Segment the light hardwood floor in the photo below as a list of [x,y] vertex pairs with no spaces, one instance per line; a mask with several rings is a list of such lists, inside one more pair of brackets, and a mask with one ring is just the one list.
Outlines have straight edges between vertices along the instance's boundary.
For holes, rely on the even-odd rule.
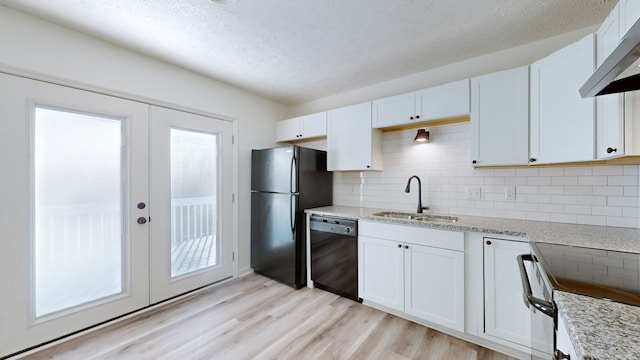
[[216,287],[146,313],[79,337],[29,356],[24,359],[211,359],[417,359],[470,359],[502,360],[511,358],[411,322],[321,290],[305,288],[297,291],[259,275],[254,274]]

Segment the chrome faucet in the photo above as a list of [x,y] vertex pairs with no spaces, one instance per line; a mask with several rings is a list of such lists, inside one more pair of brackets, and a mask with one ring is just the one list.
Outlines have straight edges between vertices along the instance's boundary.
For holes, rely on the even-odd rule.
[[429,206],[422,206],[421,195],[421,187],[422,189],[421,181],[419,177],[415,175],[414,175],[409,178],[405,189],[405,193],[409,193],[410,191],[410,184],[412,179],[417,179],[419,188],[418,191],[418,196],[417,213],[423,213],[423,210],[429,210]]

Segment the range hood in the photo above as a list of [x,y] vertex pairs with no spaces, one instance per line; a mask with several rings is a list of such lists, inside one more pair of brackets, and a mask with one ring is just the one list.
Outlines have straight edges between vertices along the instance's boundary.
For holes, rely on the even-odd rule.
[[640,90],[640,20],[638,20],[629,30],[620,43],[598,68],[579,90],[580,94],[583,98],[628,91]]

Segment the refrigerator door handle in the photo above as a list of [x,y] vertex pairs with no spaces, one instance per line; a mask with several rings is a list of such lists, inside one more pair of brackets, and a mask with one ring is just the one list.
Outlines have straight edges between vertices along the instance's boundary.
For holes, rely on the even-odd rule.
[[290,197],[290,226],[291,230],[295,235],[296,225],[295,221],[296,207],[296,198],[297,194],[291,194]]
[[297,193],[297,180],[296,182],[297,176],[297,161],[295,153],[292,156],[291,160],[290,171],[290,192],[293,193]]

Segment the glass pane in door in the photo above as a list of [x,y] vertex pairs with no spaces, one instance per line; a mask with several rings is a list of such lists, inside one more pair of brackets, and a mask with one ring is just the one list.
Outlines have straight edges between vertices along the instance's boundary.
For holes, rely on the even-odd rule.
[[218,223],[217,209],[218,169],[218,135],[174,128],[170,130],[171,174],[171,276],[173,277],[209,267],[218,265],[217,227]]
[[34,130],[34,217],[33,246],[35,301],[35,316],[39,317],[122,292],[124,275],[123,264],[124,250],[122,168],[122,120],[41,107],[37,107],[35,111]]

